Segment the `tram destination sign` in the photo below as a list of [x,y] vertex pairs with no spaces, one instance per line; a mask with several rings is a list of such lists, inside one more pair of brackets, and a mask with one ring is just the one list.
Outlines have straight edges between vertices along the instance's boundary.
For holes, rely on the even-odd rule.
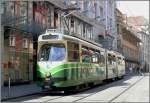
[[43,40],[48,39],[58,39],[58,35],[43,35],[42,38]]

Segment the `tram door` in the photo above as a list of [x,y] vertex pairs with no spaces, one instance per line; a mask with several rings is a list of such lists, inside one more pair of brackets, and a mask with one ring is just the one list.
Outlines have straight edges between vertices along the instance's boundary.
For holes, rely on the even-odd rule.
[[101,69],[102,67],[102,70],[100,74],[103,76],[100,78],[105,79],[106,79],[106,66],[105,53],[104,51],[100,51],[99,58],[99,64]]
[[116,63],[116,59],[115,55],[109,54],[108,53],[107,66],[107,71],[108,75],[107,73],[108,77],[109,78],[113,78],[117,76],[117,70]]
[[79,78],[79,69],[80,65],[79,64],[80,60],[79,49],[79,44],[77,43],[68,41],[67,43],[68,53],[68,61],[70,65],[70,69],[68,69],[67,74],[66,72],[68,79],[74,80],[78,80]]
[[80,72],[81,74],[80,75],[82,79],[85,79],[92,75],[93,72],[92,71],[91,59],[92,60],[91,52],[87,47],[83,46],[82,45],[81,52],[81,66],[80,70],[81,68]]

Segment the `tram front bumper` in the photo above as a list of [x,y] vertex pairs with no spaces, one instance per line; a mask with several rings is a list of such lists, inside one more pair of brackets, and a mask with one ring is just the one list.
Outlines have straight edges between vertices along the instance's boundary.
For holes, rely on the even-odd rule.
[[52,78],[46,78],[44,81],[44,88],[48,88],[46,89],[51,88],[51,86],[53,82]]
[[44,81],[44,88],[50,89],[50,88],[54,86],[55,83],[61,82],[67,80],[65,78],[59,77],[52,77],[50,78],[46,78]]

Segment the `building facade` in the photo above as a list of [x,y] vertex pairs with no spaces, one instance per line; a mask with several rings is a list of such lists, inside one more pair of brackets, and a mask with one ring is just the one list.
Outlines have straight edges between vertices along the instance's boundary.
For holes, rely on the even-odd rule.
[[142,41],[131,31],[133,30],[127,29],[125,26],[122,30],[123,32],[123,36],[122,34],[123,38],[123,44],[122,42],[123,46],[123,55],[125,56],[126,66],[126,70],[128,73],[129,68],[131,67],[135,69],[136,71],[136,69],[140,64],[140,56],[139,43]]
[[122,13],[119,9],[116,9],[117,25],[117,31],[118,37],[117,35],[118,40],[117,44],[118,52],[122,53],[125,57],[126,68],[126,72],[130,71],[129,70],[129,67],[136,68],[137,68],[137,67],[140,63],[140,52],[139,45],[140,47],[139,43],[141,42],[140,37],[139,39],[136,35],[136,32],[130,28],[126,20],[126,16],[123,14]]
[[3,9],[4,11],[2,15],[2,23],[3,31],[2,35],[3,35],[4,46],[3,61],[2,59],[3,63],[2,73],[3,83],[4,85],[8,85],[8,81],[10,77],[11,83],[17,82],[16,81],[21,83],[22,82],[27,82],[34,79],[33,78],[32,73],[33,73],[32,64],[33,47],[32,43],[33,45],[32,33],[29,33],[29,32],[22,29],[21,31],[22,26],[25,30],[26,25],[30,19],[26,19],[31,17],[29,15],[28,17],[27,7],[30,8],[30,3],[28,2],[17,2],[17,0],[14,4],[14,2],[4,2],[3,5]]
[[117,37],[116,20],[116,13],[115,15],[116,1],[114,0],[64,0],[68,3],[76,4],[74,3],[76,3],[78,7],[82,8],[80,9],[82,10],[78,11],[87,17],[92,18],[90,19],[95,19],[96,21],[101,23],[102,22],[104,24],[105,30],[102,34],[99,29],[100,28],[94,28],[93,31],[99,35],[99,37],[94,39],[97,39],[96,42],[101,43],[104,48],[110,49],[117,50]]
[[150,71],[150,36],[149,34],[148,45],[148,64],[149,66],[148,65],[149,69],[149,73]]
[[116,17],[117,21],[116,19],[117,25],[117,51],[121,53],[123,53],[123,31],[122,30],[125,25],[126,25],[124,21],[125,21],[125,17],[120,10],[116,8]]
[[136,31],[137,36],[141,39],[140,48],[140,63],[145,72],[148,72],[149,70],[149,64],[150,66],[149,57],[150,59],[149,54],[149,35],[148,26],[148,22],[144,17],[140,16],[135,16],[137,17],[128,17],[127,20],[129,26]]
[[140,31],[139,30],[138,35],[139,35],[142,42],[141,41],[140,48],[140,62],[143,67],[144,71],[147,72],[149,71],[149,35],[147,35],[147,33]]

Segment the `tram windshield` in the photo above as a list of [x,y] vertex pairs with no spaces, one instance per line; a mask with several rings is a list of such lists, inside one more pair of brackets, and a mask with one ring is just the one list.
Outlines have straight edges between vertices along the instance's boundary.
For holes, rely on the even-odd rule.
[[39,61],[63,61],[65,58],[66,51],[65,46],[64,44],[44,44],[41,48],[39,52]]

